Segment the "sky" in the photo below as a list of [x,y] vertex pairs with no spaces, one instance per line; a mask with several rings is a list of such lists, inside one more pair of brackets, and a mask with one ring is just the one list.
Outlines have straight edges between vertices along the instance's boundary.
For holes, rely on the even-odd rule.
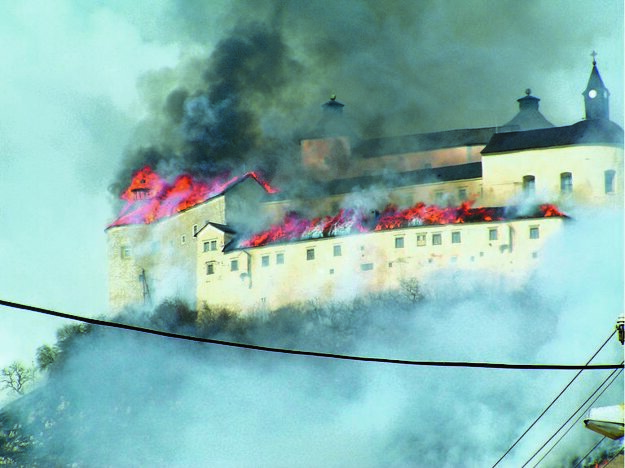
[[[619,0],[442,1],[436,0],[383,2],[362,0],[327,1],[211,0],[94,1],[90,0],[7,0],[0,3],[1,82],[0,115],[0,298],[80,315],[98,316],[107,312],[106,226],[117,216],[116,196],[133,170],[153,157],[161,170],[212,170],[212,165],[249,165],[277,147],[278,167],[294,157],[293,140],[308,133],[318,118],[321,104],[335,92],[359,134],[370,137],[499,125],[511,120],[527,87],[541,100],[541,111],[554,125],[568,125],[583,119],[582,95],[591,69],[591,52],[596,49],[600,74],[611,92],[611,119],[623,127],[623,2]],[[601,340],[586,340],[588,330],[603,339],[613,325],[612,309],[623,302],[610,294],[623,285],[621,277],[603,268],[615,255],[607,249],[623,232],[595,231],[592,223],[579,223],[568,235],[567,247],[595,235],[599,238],[597,253],[589,251],[580,264],[555,249],[537,278],[538,303],[547,310],[558,310],[547,325],[556,332],[552,341],[542,335],[541,321],[508,313],[525,306],[504,295],[487,296],[487,303],[445,297],[444,318],[463,324],[452,330],[439,319],[441,310],[431,310],[413,323],[415,337],[423,325],[434,330],[426,346],[401,348],[453,359],[445,340],[472,343],[471,359],[497,355],[508,339],[514,341],[505,358],[582,362]],[[317,374],[295,364],[303,379],[294,384],[288,362],[266,381],[254,365],[237,375],[218,364],[215,370],[260,421],[284,415],[268,402],[256,406],[256,389],[245,386],[250,371],[256,376],[259,392],[280,388],[277,399],[289,398],[289,385],[302,386],[311,398],[291,401],[282,411],[311,418],[311,425],[324,434],[344,434],[369,415],[355,448],[383,453],[385,448],[367,444],[383,428],[398,430],[411,426],[415,418],[429,419],[433,413],[412,401],[415,393],[441,394],[456,412],[467,408],[453,405],[459,387],[471,394],[477,413],[463,415],[480,423],[468,442],[483,440],[497,415],[480,406],[485,387],[506,395],[516,376],[498,386],[496,376],[475,387],[473,374],[461,374],[448,388],[433,378],[425,389],[415,388],[414,375],[394,370],[381,374],[357,371],[368,383],[353,404],[335,404],[335,396],[317,392]],[[16,359],[31,361],[38,345],[54,342],[56,329],[67,322],[0,307],[0,368]],[[188,118],[207,101],[210,105],[200,115],[209,121],[231,102],[246,105],[217,122],[216,128],[231,131],[245,143],[235,155],[221,150],[218,135],[198,134]],[[203,391],[222,391],[201,375],[202,366],[192,362],[195,377],[181,376],[201,390],[186,396],[192,429],[198,427],[197,408],[218,420],[227,408],[203,406]],[[129,338],[116,347],[105,370],[114,374],[130,348],[138,355],[145,349]],[[535,413],[545,397],[561,388],[564,377],[549,382],[539,398],[522,400],[522,409]],[[477,343],[469,338],[483,334],[480,322],[496,323],[495,309],[505,311],[507,320],[493,326],[503,333]],[[312,413],[298,413],[307,403],[321,412],[331,407],[337,416],[327,433]],[[519,339],[518,329],[540,342],[540,348],[528,350]],[[295,452],[310,445],[306,433],[290,441]],[[162,363],[162,351],[152,346],[147,355],[156,368]],[[366,348],[373,342],[365,339],[359,352],[386,355],[387,349]],[[255,438],[264,429],[254,424],[243,435],[243,442]],[[196,146],[207,145],[213,152],[192,160]],[[144,392],[132,386],[129,393],[140,402]],[[88,370],[91,363],[88,355],[75,365]],[[342,394],[342,383],[338,380],[328,391]],[[470,283],[465,292],[489,293]],[[340,451],[336,441],[324,439],[325,446]],[[378,406],[378,394],[388,395],[386,406]],[[148,410],[138,416],[148,421],[156,415]],[[451,287],[442,283],[435,288],[441,295]],[[287,438],[291,425],[275,436]],[[568,273],[580,269],[571,285]],[[95,394],[105,387],[94,381]],[[446,421],[451,431],[458,419]],[[173,425],[163,417],[162,429]],[[196,440],[173,440],[193,445]]]
[[[541,99],[541,112],[555,125],[569,125],[583,118],[582,93],[591,70],[591,52],[596,49],[599,70],[611,94],[611,117],[623,126],[623,4],[620,0],[584,1],[398,1],[386,6],[374,1],[178,1],[174,0],[134,1],[7,0],[0,3],[0,31],[2,91],[0,102],[0,298],[87,316],[107,313],[106,225],[116,217],[115,185],[142,161],[136,149],[149,145],[172,149],[181,146],[168,105],[182,92],[192,96],[213,91],[223,77],[215,72],[237,69],[216,54],[237,38],[266,37],[277,54],[255,65],[261,73],[254,78],[231,75],[249,106],[250,139],[285,139],[304,134],[322,104],[334,92],[364,136],[393,135],[503,124],[513,117],[526,88]],[[0,366],[18,358],[31,359],[37,346],[54,340],[55,329],[64,322],[0,307]],[[285,151],[281,158],[298,157]]]

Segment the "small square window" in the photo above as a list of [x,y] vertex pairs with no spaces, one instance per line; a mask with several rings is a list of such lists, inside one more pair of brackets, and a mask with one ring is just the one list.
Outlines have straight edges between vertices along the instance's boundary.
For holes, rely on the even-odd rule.
[[532,258],[538,258],[538,252],[533,252],[532,254]]
[[426,244],[426,234],[417,234],[417,246],[425,246]]
[[490,228],[488,232],[489,240],[490,241],[494,241],[498,240],[498,232],[497,228]]
[[436,233],[432,235],[432,245],[442,245],[442,237],[440,233]]
[[456,244],[461,243],[461,232],[459,231],[455,231],[453,232],[451,237],[452,243]]
[[186,235],[182,234],[184,235],[181,235],[181,244],[185,244],[186,242]]
[[122,259],[127,259],[131,257],[131,248],[127,246],[122,246],[120,250],[120,254]]
[[314,260],[315,258],[315,252],[314,248],[311,248],[306,250],[306,259],[309,260]]
[[373,263],[365,263],[360,265],[362,271],[368,271],[373,270]]
[[334,245],[333,248],[333,256],[337,257],[342,255],[342,249],[341,245]]
[[395,237],[395,248],[404,248],[404,238],[403,236],[401,237]]
[[284,253],[277,253],[276,256],[276,264],[284,264]]
[[458,197],[460,201],[466,201],[468,197],[467,190],[466,188],[459,188],[458,193]]
[[262,267],[266,267],[269,266],[269,255],[263,255],[261,258],[261,263]]
[[532,239],[539,239],[539,227],[535,226],[534,227],[530,227],[529,232],[529,238]]
[[231,271],[238,271],[239,269],[238,259],[233,259],[235,260],[231,260],[230,267]]
[[457,256],[453,256],[450,258],[450,262],[453,264],[457,263],[458,256],[457,258]]
[[215,272],[215,266],[214,262],[210,262],[206,264],[206,274],[209,275],[213,275]]
[[329,274],[333,275],[335,271],[334,269],[330,269],[329,272]]

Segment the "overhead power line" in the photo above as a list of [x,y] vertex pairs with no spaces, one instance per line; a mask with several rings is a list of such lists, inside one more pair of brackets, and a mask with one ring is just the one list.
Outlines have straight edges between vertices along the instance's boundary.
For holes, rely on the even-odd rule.
[[[542,444],[522,466],[522,468],[528,465],[533,458],[556,436],[575,416],[578,412],[582,410],[584,407],[601,388],[616,374],[617,376],[622,371],[618,369],[614,369],[608,376],[583,403],[579,406],[563,424]],[[613,380],[604,388],[606,388],[615,380]]]
[[578,468],[587,457],[606,439],[606,436],[603,436],[585,455],[581,458],[573,468]]
[[442,367],[482,368],[493,369],[526,370],[605,370],[623,368],[623,364],[581,365],[535,364],[518,364],[479,362],[440,361],[421,361],[347,355],[262,346],[179,334],[121,323],[102,320],[79,316],[28,305],[8,301],[0,299],[0,306],[29,311],[99,326],[121,329],[176,339],[210,344],[251,350],[294,355],[353,361],[419,366]]
[[[579,421],[586,414],[583,411],[572,423],[569,427],[558,439],[551,447],[538,461],[534,466],[538,466],[549,454],[558,444],[570,431]],[[620,371],[614,375],[611,380],[603,389],[593,400],[587,407],[592,407],[594,404],[603,394],[614,382],[619,376],[622,370],[618,370]]]
[[[556,402],[573,383],[581,374],[584,369],[581,369],[538,416],[527,428],[495,463],[492,468],[496,467],[513,449],[525,436],[538,422]],[[592,361],[613,337],[617,330],[614,330],[592,356],[589,359],[586,363],[587,367]]]

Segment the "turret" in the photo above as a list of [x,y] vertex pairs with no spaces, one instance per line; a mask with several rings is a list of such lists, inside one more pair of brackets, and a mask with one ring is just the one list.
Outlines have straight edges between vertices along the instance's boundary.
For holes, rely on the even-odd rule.
[[531,89],[526,89],[524,97],[517,99],[519,106],[519,112],[515,117],[499,129],[499,132],[523,131],[544,128],[550,128],[555,126],[545,118],[539,111],[539,103],[540,99],[531,95]]

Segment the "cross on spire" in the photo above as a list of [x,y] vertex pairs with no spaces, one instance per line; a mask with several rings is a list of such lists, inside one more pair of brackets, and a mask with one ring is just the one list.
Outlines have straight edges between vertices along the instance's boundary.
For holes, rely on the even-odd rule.
[[593,58],[593,65],[596,65],[596,57],[598,54],[593,50],[594,51],[590,54]]

